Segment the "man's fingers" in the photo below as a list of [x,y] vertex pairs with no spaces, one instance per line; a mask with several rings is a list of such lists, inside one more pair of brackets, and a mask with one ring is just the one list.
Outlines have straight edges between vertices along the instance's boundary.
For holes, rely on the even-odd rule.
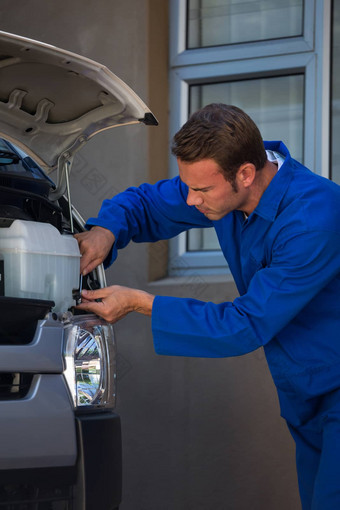
[[88,301],[94,301],[98,299],[101,299],[106,296],[105,288],[103,289],[92,290],[88,290],[86,289],[82,290],[82,297],[83,297]]
[[80,262],[80,271],[84,276],[90,272],[103,262],[109,253],[115,240],[115,238],[112,232],[102,227],[93,227],[91,230],[76,234],[74,236],[78,242],[80,252],[82,256]]
[[106,311],[103,303],[101,302],[91,301],[87,301],[85,300],[76,306],[77,309],[82,310],[93,313],[104,318],[106,318]]
[[92,291],[88,290],[83,290],[82,293],[83,301],[75,307],[78,309],[94,313],[103,318],[109,322],[114,322],[120,318],[119,314],[116,316],[114,312],[111,308],[109,304],[109,300],[105,298],[107,298],[110,294],[107,288],[106,288],[96,290]]
[[81,257],[80,262],[80,273],[84,275],[84,276],[88,274],[93,270],[100,265],[101,261],[100,259],[90,260],[89,260],[87,256],[83,261],[83,257]]
[[[103,307],[103,303],[100,301],[89,301],[85,300],[80,303],[80,304],[75,307],[81,309],[88,311],[92,311],[95,313],[102,311]],[[98,315],[100,315],[99,312]]]
[[154,296],[146,292],[117,285],[95,290],[83,290],[82,293],[83,300],[81,304],[77,305],[76,308],[92,312],[102,317],[109,322],[114,323],[126,316],[130,312],[135,311],[151,316],[153,300]]

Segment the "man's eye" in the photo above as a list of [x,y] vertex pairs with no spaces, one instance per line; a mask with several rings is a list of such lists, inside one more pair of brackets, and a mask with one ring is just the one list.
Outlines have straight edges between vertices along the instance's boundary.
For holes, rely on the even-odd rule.
[[192,191],[196,193],[205,193],[209,191],[210,191],[211,188],[196,188],[198,189],[192,188]]

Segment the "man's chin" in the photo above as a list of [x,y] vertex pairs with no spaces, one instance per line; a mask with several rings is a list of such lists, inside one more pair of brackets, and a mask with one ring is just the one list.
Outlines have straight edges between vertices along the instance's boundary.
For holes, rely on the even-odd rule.
[[211,220],[215,220],[214,221],[221,219],[227,213],[221,213],[209,210],[205,210],[205,211],[198,208],[197,208],[204,216]]
[[216,221],[222,218],[224,216],[220,214],[215,212],[208,211],[205,213],[203,213],[207,218],[211,220]]

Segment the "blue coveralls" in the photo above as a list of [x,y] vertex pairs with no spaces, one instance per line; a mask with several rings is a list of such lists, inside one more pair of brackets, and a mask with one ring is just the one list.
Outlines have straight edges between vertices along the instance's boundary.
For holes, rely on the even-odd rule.
[[117,238],[107,265],[117,257],[117,250],[127,245],[130,240],[141,242],[170,238],[193,227],[214,227],[222,250],[241,295],[233,301],[216,304],[190,299],[156,296],[152,313],[152,327],[155,349],[157,354],[206,357],[221,357],[242,355],[263,346],[271,373],[277,388],[282,413],[296,442],[298,477],[303,510],[340,510],[340,186],[311,172],[292,158],[282,142],[265,142],[265,149],[279,152],[285,157],[285,161],[267,188],[254,212],[245,220],[242,211],[235,211],[216,221],[209,220],[194,207],[186,204],[187,188],[178,177],[129,189],[110,200],[104,201],[98,217],[89,219],[87,226],[99,225],[112,231]]

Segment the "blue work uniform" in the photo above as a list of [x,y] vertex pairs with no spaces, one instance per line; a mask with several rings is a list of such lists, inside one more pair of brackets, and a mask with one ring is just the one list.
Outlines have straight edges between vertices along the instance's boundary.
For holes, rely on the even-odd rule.
[[137,242],[150,242],[170,238],[193,227],[214,227],[223,253],[228,263],[240,294],[234,301],[217,304],[191,299],[156,296],[152,312],[152,329],[155,349],[158,354],[182,356],[225,357],[242,355],[263,346],[271,373],[278,391],[282,416],[286,419],[297,446],[297,463],[301,498],[304,510],[334,510],[340,507],[340,186],[313,173],[292,158],[282,142],[265,142],[265,149],[278,152],[285,160],[263,194],[256,208],[247,219],[241,211],[235,210],[217,221],[211,221],[194,207],[186,204],[188,188],[178,177],[129,189],[110,200],[104,201],[98,217],[88,220],[88,226],[97,225],[107,228],[114,233],[116,240],[107,265],[117,257],[117,250],[127,245],[130,240]]

